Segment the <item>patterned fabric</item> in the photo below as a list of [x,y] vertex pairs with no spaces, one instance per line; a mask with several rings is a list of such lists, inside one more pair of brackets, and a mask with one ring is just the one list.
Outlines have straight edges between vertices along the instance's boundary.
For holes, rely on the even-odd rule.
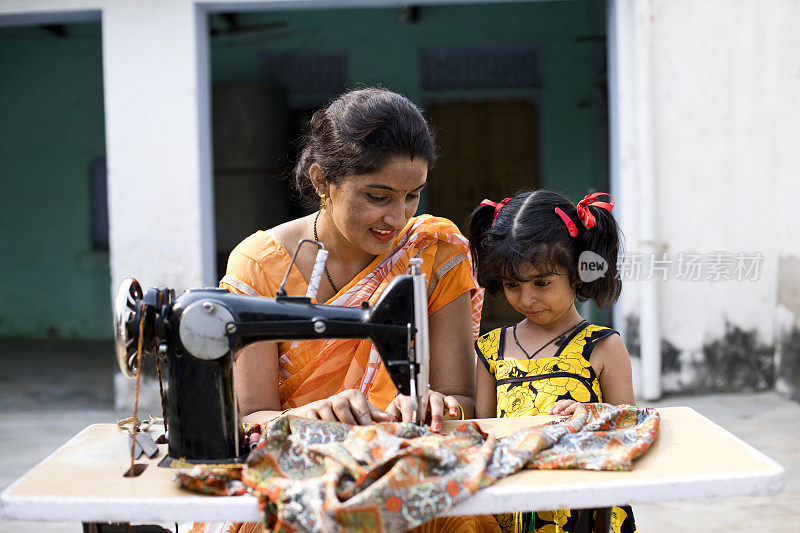
[[262,438],[241,469],[196,467],[178,474],[177,479],[182,487],[207,494],[234,495],[246,491],[258,497],[264,516],[264,526],[279,531],[354,531],[399,532],[423,524],[485,487],[523,468],[554,469],[629,470],[633,460],[649,449],[657,435],[660,418],[656,410],[604,404],[587,404],[579,407],[571,418],[538,427],[525,428],[500,439],[482,432],[474,421],[464,422],[448,435],[437,434],[411,423],[386,423],[367,426],[352,426],[341,423],[316,421],[286,416],[277,418],[261,430]]
[[[473,330],[473,338],[478,337],[483,295],[473,276],[468,243],[451,221],[427,215],[411,218],[396,240],[391,251],[378,257],[325,304],[356,307],[365,302],[374,303],[394,276],[409,272],[410,259],[417,257],[424,259],[422,270],[428,281],[428,310],[430,315],[467,291],[471,291]],[[384,409],[396,395],[397,391],[370,341],[362,339],[326,339],[279,343],[280,365],[279,388],[282,410],[296,407],[330,396],[347,389],[359,389],[379,408]],[[233,292],[273,297],[291,263],[291,255],[271,232],[259,231],[240,243],[230,255],[226,274],[219,286]],[[287,282],[288,294],[305,294],[308,285],[297,268],[292,266]]]
[[[536,358],[528,360],[510,360],[503,357],[506,328],[495,329],[480,337],[476,342],[476,351],[480,360],[497,381],[497,417],[529,416],[546,413],[553,404],[562,399],[570,399],[583,403],[604,401],[599,381],[590,363],[590,357],[593,349],[599,341],[617,332],[612,329],[595,325],[588,325],[570,335],[553,357]],[[504,533],[518,533],[524,531],[534,531],[538,533],[568,533],[582,530],[586,522],[595,520],[595,514],[606,510],[592,510],[580,511],[559,510],[538,512],[495,515]],[[630,533],[636,531],[632,511],[629,506],[612,508],[609,519],[614,533]]]

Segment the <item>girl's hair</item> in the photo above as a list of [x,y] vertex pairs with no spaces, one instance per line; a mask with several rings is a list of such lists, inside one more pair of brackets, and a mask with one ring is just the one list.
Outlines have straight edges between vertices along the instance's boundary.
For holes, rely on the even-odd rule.
[[294,169],[295,187],[301,195],[311,200],[317,200],[317,195],[310,180],[309,169],[313,163],[319,164],[327,181],[339,184],[345,176],[375,172],[385,165],[390,158],[397,156],[420,157],[426,161],[430,170],[437,159],[432,132],[420,111],[412,102],[402,95],[381,88],[366,88],[348,92],[340,96],[318,111],[312,117],[308,134],[304,140],[304,147]]
[[[578,216],[576,206],[563,195],[547,190],[520,193],[502,207],[493,223],[495,208],[490,205],[480,205],[472,212],[469,222],[470,245],[478,281],[491,294],[496,295],[501,291],[503,277],[524,281],[523,274],[531,265],[542,273],[553,274],[565,271],[580,301],[592,299],[602,308],[616,301],[621,291],[621,282],[616,268],[620,239],[618,226],[612,214],[605,209],[595,206],[588,207],[597,223],[588,230]],[[592,251],[608,263],[608,269],[600,279],[583,283],[579,277],[578,260],[583,251]],[[578,231],[577,237],[571,237],[567,226],[554,209],[559,208],[572,220]]]

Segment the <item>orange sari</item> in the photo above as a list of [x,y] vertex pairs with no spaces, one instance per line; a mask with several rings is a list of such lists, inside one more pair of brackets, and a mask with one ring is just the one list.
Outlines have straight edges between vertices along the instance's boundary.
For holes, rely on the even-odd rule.
[[[409,272],[410,258],[421,257],[428,285],[428,315],[440,309],[465,292],[471,291],[473,330],[474,339],[478,335],[483,293],[474,280],[467,241],[451,221],[427,215],[411,218],[395,240],[390,251],[377,257],[347,285],[324,304],[355,307],[365,302],[373,304],[394,276]],[[358,389],[377,407],[385,409],[397,392],[377,352],[370,341],[362,339],[327,339],[279,343],[280,367],[279,392],[283,410],[328,397],[347,389]],[[219,286],[237,293],[274,297],[292,258],[277,238],[267,231],[259,231],[246,239],[231,253],[226,274]],[[294,265],[287,280],[286,289],[289,294],[305,294],[308,284]]]

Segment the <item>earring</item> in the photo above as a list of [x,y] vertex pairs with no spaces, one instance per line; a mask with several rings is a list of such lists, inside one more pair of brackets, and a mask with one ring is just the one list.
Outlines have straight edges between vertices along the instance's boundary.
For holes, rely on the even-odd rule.
[[320,207],[321,209],[325,209],[326,207],[326,198],[325,194],[320,194]]

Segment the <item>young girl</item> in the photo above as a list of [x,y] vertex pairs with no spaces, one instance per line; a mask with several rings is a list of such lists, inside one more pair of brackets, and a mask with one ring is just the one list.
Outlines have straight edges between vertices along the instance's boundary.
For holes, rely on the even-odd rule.
[[[602,308],[618,299],[621,288],[616,266],[619,243],[619,229],[611,213],[613,199],[605,193],[588,194],[576,207],[562,195],[545,189],[520,194],[497,204],[486,199],[470,216],[470,240],[478,281],[492,295],[504,293],[509,303],[525,317],[519,323],[491,331],[476,340],[476,350],[481,363],[476,366],[476,417],[511,417],[545,414],[568,415],[581,403],[602,402],[614,404],[634,404],[630,360],[625,346],[615,330],[587,323],[576,310],[575,301],[594,300]],[[595,521],[609,520],[614,532],[635,531],[631,509],[614,507],[612,511],[556,511],[502,515],[497,517],[504,531],[569,532],[588,530]],[[579,269],[579,257],[584,266],[591,262],[596,269]],[[604,262],[607,268],[598,279]]]

